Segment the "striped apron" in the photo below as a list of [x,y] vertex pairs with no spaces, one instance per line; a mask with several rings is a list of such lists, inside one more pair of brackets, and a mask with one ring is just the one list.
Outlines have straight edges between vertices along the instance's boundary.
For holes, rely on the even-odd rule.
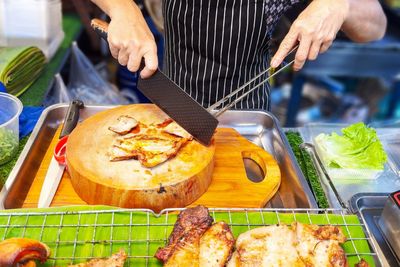
[[[273,27],[283,12],[298,0],[164,0],[163,5],[164,18],[165,40],[164,70],[167,75],[204,107],[208,107],[257,75],[268,67],[269,63],[268,51],[271,34]],[[236,104],[235,109],[252,109],[269,110],[270,106],[269,88],[267,84],[251,93]],[[266,74],[249,86],[247,90],[258,84],[267,78]]]

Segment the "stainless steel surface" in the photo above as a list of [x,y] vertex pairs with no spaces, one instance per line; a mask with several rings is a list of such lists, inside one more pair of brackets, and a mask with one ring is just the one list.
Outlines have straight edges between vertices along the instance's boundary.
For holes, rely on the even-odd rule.
[[[382,230],[384,235],[393,249],[396,255],[400,258],[400,204],[396,204],[393,195],[390,195],[387,199],[381,216],[379,220],[379,225]],[[397,192],[399,195],[400,191]]]
[[[0,225],[0,230],[4,229],[4,235],[0,236],[0,240],[6,238],[6,234],[11,229],[16,232],[22,232],[25,237],[30,237],[33,231],[40,241],[44,242],[53,250],[48,262],[49,266],[64,265],[100,257],[107,257],[123,248],[127,254],[127,266],[153,266],[158,263],[154,256],[156,249],[162,246],[167,242],[169,234],[175,222],[173,215],[184,209],[165,209],[158,213],[145,209],[124,209],[112,210],[54,211],[50,210],[39,212],[10,212],[0,213],[0,220],[7,223]],[[245,209],[239,208],[209,208],[210,215],[218,221],[223,218],[234,231],[239,229],[243,232],[256,227],[280,224],[290,225],[294,221],[312,224],[340,226],[348,236],[344,246],[347,255],[357,262],[366,257],[372,257],[377,266],[381,266],[380,260],[371,243],[370,232],[364,231],[365,237],[358,235],[353,237],[350,229],[361,228],[365,229],[365,224],[346,219],[347,211],[338,209],[271,209],[249,208]],[[43,223],[31,225],[27,223],[14,223],[14,217],[32,219],[36,217],[42,217]],[[59,233],[55,238],[43,240],[44,233],[48,228]],[[370,245],[369,250],[358,251],[360,242],[366,242]],[[63,246],[70,248],[68,255],[59,255],[58,250]],[[82,238],[81,228],[90,229],[93,233]],[[111,233],[106,238],[95,233]],[[73,235],[61,235],[63,231],[73,232]],[[125,230],[129,233],[122,235],[116,232]],[[86,253],[78,252],[78,248],[84,248]],[[101,244],[106,244],[108,249],[102,249]],[[89,215],[94,215],[94,219],[87,219]],[[97,248],[99,253],[94,254],[93,250]],[[125,215],[129,220],[121,219]],[[334,213],[334,220],[329,218]],[[155,234],[163,231],[163,234]],[[144,216],[137,214],[141,212]],[[131,234],[140,232],[142,234]]]
[[311,157],[314,166],[317,171],[321,186],[323,190],[328,201],[330,207],[335,208],[347,208],[348,205],[343,201],[333,182],[327,173],[313,145],[309,143],[304,143],[300,145]]
[[[281,171],[282,178],[281,185],[278,192],[267,205],[267,207],[280,208],[317,208],[316,202],[306,180],[299,167],[283,132],[282,132],[278,122],[272,114],[259,111],[228,111],[220,117],[220,123],[219,127],[230,127],[235,129],[249,140],[263,148],[274,156],[278,163]],[[31,135],[14,168],[0,193],[0,208],[6,209],[17,208],[21,207],[47,149],[54,135],[56,130],[62,121],[69,105],[61,104],[51,106],[44,111]],[[113,106],[88,106],[80,112],[81,119],[84,119],[100,111],[111,108]]]
[[53,155],[43,183],[40,194],[38,202],[38,208],[44,208],[49,207],[51,203],[56,192],[62,177],[65,167],[65,166],[59,164]]
[[400,258],[397,258],[387,240],[384,236],[378,222],[380,218],[385,204],[389,194],[379,193],[360,193],[353,196],[350,202],[351,211],[359,216],[368,231],[370,232],[371,240],[375,248],[375,250],[382,263],[383,266],[393,267],[400,266]]

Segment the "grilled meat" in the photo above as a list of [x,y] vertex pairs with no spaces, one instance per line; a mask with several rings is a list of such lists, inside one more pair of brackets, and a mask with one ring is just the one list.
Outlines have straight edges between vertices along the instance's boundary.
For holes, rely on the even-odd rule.
[[[138,159],[142,165],[149,168],[154,167],[176,156],[179,151],[186,143],[192,139],[191,135],[187,134],[182,128],[170,119],[163,122],[164,123],[146,125],[128,116],[121,116],[119,119],[119,125],[111,127],[109,129],[122,135],[116,139],[109,151],[110,161],[118,161],[130,159]],[[131,121],[129,125],[128,120],[135,120],[135,124]],[[129,127],[136,125],[134,129]]]
[[125,115],[123,115],[117,118],[118,123],[109,127],[108,129],[118,134],[123,135],[127,134],[128,133],[138,125],[138,124],[137,120],[132,117]]
[[110,258],[102,259],[94,259],[87,262],[74,265],[70,265],[67,267],[123,267],[126,259],[127,257],[126,253],[122,250],[117,253],[112,255]]
[[305,266],[304,264],[298,256],[296,248],[292,245],[296,243],[296,238],[294,233],[290,228],[285,225],[280,225],[278,226],[273,226],[261,227],[253,229],[241,234],[236,241],[236,250],[231,259],[228,263],[226,267],[241,266]]
[[190,134],[175,122],[172,122],[163,128],[164,133],[165,132],[179,137],[185,138],[189,140],[192,140],[193,138]]
[[[193,208],[189,208],[183,211],[179,214],[173,230],[169,238],[167,246],[157,250],[155,257],[165,263],[165,266],[198,266],[199,248],[200,237],[204,234],[211,225],[213,221],[212,217],[208,214],[208,209],[202,206],[198,206]],[[185,265],[186,262],[189,265]]]
[[228,225],[224,222],[219,222],[214,224],[204,233],[200,239],[200,247],[199,262],[199,266],[216,267],[223,267],[232,253],[234,242],[235,242],[234,237]]
[[25,266],[34,266],[31,261],[36,260],[41,262],[45,262],[50,255],[50,249],[45,244],[35,240],[26,238],[11,238],[0,242],[0,267],[8,267],[27,264],[29,264]]
[[347,266],[347,262],[344,251],[340,246],[339,243],[345,243],[346,238],[340,228],[329,225],[325,226],[309,225],[298,223],[293,223],[292,228],[295,232],[298,241],[296,247],[299,255],[304,262],[310,266]]
[[253,229],[240,235],[236,243],[236,250],[231,259],[227,265],[228,267],[237,266],[305,266],[309,267],[316,266],[343,267],[348,266],[345,254],[339,243],[346,242],[346,238],[339,227],[331,226],[308,225],[299,223],[294,223],[291,228],[284,225],[262,227]]

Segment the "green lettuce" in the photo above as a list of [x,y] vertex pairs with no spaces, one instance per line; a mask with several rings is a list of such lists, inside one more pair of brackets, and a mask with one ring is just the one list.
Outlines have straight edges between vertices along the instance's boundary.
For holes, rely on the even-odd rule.
[[318,152],[326,165],[332,168],[365,169],[370,169],[383,170],[385,162],[387,161],[387,155],[376,133],[375,129],[367,127],[363,122],[354,124],[342,129],[341,131],[343,135],[338,135],[336,132],[329,135],[325,134],[321,134],[316,137],[315,140]]

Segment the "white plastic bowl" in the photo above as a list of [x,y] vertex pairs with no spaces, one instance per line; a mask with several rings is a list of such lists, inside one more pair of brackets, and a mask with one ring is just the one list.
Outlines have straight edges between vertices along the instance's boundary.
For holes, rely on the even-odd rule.
[[23,107],[21,101],[17,98],[9,94],[5,93],[0,93],[0,165],[4,164],[13,158],[18,149],[19,141],[19,117],[22,111]]

